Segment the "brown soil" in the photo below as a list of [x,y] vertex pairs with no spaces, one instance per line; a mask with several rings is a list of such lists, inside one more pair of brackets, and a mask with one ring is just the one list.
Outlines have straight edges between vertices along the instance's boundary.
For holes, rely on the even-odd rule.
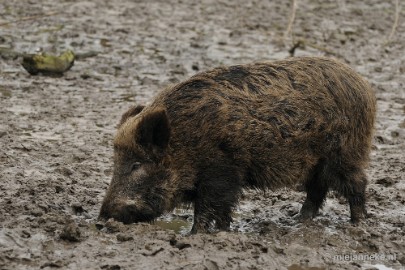
[[[330,55],[348,63],[372,83],[378,97],[378,117],[369,173],[370,182],[367,193],[370,218],[356,226],[350,224],[346,201],[330,194],[320,216],[307,223],[299,223],[292,218],[298,211],[306,194],[296,191],[260,192],[248,191],[236,213],[231,232],[185,236],[192,215],[190,210],[179,210],[164,217],[155,224],[138,224],[126,226],[116,222],[96,225],[96,219],[104,193],[111,178],[112,138],[121,114],[134,103],[147,103],[164,86],[180,81],[199,71],[225,64],[233,64],[289,57],[288,51],[293,45],[292,37],[282,40],[289,18],[291,1],[187,1],[183,0],[157,1],[103,0],[95,1],[7,0],[0,4],[0,269],[279,269],[405,269],[405,36],[405,7],[400,11],[398,25],[391,40],[387,42],[395,17],[395,1],[337,1],[303,0],[299,2],[292,32],[295,41],[303,40],[294,55]],[[97,56],[78,59],[71,70],[62,77],[30,76],[21,66],[21,58],[13,52],[32,53],[39,49],[57,54],[69,48],[77,53],[98,52]]]

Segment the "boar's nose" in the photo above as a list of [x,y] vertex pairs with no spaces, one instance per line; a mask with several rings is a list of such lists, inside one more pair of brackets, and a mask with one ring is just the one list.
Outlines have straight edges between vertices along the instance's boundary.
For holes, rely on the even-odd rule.
[[101,208],[99,216],[99,220],[106,220],[110,218],[114,218],[115,220],[120,221],[126,224],[145,221],[150,221],[154,219],[154,216],[151,210],[145,207],[142,207],[141,203],[134,200],[118,200],[114,202],[104,202]]

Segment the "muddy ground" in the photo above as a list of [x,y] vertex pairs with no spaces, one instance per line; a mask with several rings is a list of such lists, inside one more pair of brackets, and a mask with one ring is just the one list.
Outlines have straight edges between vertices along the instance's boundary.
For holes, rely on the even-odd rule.
[[[292,1],[188,1],[184,0],[156,1],[103,0],[97,1],[3,0],[0,4],[0,269],[327,269],[405,269],[405,47],[405,6],[400,12],[395,34],[388,40],[395,18],[395,1],[372,0],[368,1],[299,0],[291,37],[282,39],[287,27]],[[370,167],[368,173],[370,182],[367,192],[370,218],[358,226],[350,225],[347,202],[330,194],[320,216],[304,225],[291,218],[299,211],[305,193],[289,190],[270,192],[247,191],[236,213],[231,232],[185,236],[192,219],[192,210],[177,210],[154,224],[141,224],[126,226],[116,222],[96,227],[96,219],[103,196],[111,178],[112,158],[112,138],[121,114],[131,105],[148,103],[159,90],[168,85],[182,80],[199,71],[225,64],[234,64],[288,57],[293,41],[303,40],[294,55],[330,55],[348,63],[372,83],[378,99],[378,116]],[[78,59],[71,70],[62,77],[31,76],[20,66],[21,58],[13,52],[28,53],[39,51],[58,53],[70,48],[77,53],[98,52],[96,56]]]

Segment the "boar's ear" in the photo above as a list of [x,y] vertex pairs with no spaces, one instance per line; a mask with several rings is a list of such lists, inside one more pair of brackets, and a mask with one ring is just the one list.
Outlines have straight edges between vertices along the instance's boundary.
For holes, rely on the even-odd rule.
[[155,110],[144,115],[140,121],[137,127],[136,136],[137,143],[146,148],[158,148],[160,151],[166,148],[169,142],[170,136],[170,127],[168,118],[165,109],[155,109]]
[[122,116],[119,125],[118,123],[118,127],[119,127],[129,118],[138,114],[143,110],[144,106],[140,105],[136,106],[134,106],[127,110]]

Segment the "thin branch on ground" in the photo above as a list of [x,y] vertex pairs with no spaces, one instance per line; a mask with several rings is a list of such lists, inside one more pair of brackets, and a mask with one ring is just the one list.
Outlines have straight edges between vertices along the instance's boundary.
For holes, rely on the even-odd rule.
[[284,39],[286,39],[290,34],[292,30],[292,28],[295,18],[297,6],[297,1],[299,0],[293,0],[291,11],[291,12],[288,25],[284,35]]
[[395,13],[394,22],[390,33],[387,40],[387,43],[390,42],[394,35],[396,31],[396,29],[398,25],[400,10],[401,9],[399,5],[399,0],[396,0],[395,3]]
[[13,21],[2,23],[0,23],[0,27],[3,26],[5,26],[10,24],[17,23],[24,21],[36,20],[42,18],[51,16],[59,14],[61,12],[50,12],[52,13],[43,14],[35,16],[30,16],[21,18]]
[[325,47],[311,42],[305,39],[301,38],[293,42],[293,44],[289,51],[291,57],[294,56],[295,52],[296,49],[300,48],[304,49],[306,47],[310,47],[317,50],[325,53],[339,58],[344,59],[344,57],[340,54]]

